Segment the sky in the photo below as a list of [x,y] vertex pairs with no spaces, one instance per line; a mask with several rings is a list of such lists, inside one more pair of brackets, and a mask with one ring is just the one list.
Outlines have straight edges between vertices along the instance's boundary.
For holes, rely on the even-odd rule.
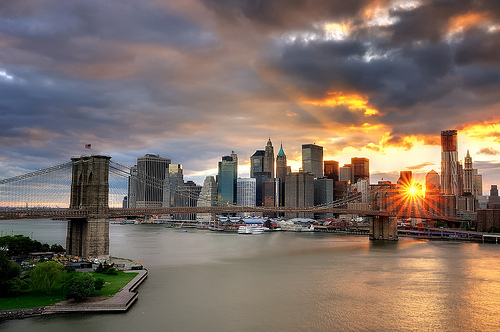
[[[24,0],[0,1],[0,178],[6,178],[69,161],[70,157],[93,153],[110,155],[113,161],[130,166],[147,153],[154,153],[183,165],[185,179],[202,184],[205,176],[217,174],[217,161],[234,151],[239,155],[240,177],[248,177],[250,156],[271,138],[277,154],[281,143],[294,172],[301,166],[301,145],[315,143],[324,147],[324,159],[347,164],[352,157],[369,157],[372,184],[382,179],[395,182],[401,170],[412,170],[417,179],[432,169],[440,171],[440,131],[458,129],[459,159],[463,160],[469,149],[474,165],[483,176],[483,192],[488,193],[491,184],[500,184],[500,1],[488,0],[391,1],[387,0],[187,0],[180,1],[144,0]],[[85,144],[92,144],[91,152],[85,148]]]

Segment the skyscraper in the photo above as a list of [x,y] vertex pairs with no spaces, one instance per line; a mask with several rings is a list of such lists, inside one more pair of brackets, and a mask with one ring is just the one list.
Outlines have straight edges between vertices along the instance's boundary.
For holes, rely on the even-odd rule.
[[441,131],[441,145],[442,149],[441,156],[441,183],[442,193],[446,195],[459,195],[459,177],[458,162],[457,139],[457,130],[447,130],[445,131]]
[[464,159],[463,180],[463,190],[464,194],[468,193],[472,194],[476,198],[482,194],[482,175],[478,174],[478,170],[473,168],[472,158],[470,156],[469,150],[467,150],[467,154]]
[[[305,207],[314,206],[314,176],[312,173],[304,172],[289,173],[286,177],[285,184],[285,207]],[[314,213],[287,213],[286,216],[290,218],[297,217],[312,218]]]
[[276,177],[281,179],[281,181],[284,181],[286,176],[289,171],[288,170],[287,163],[287,159],[283,149],[282,145],[281,143],[280,149],[277,155],[276,160]]
[[360,158],[354,157],[352,158],[351,159],[351,166],[352,172],[351,183],[354,184],[358,182],[360,180],[367,180],[369,184],[370,177],[369,168],[369,159],[367,158]]
[[439,193],[440,191],[440,179],[439,175],[436,171],[432,170],[431,171],[427,173],[425,181],[426,181],[426,196],[429,195],[435,195]]
[[168,167],[168,171],[165,178],[164,201],[164,207],[175,206],[183,206],[184,198],[182,198],[179,190],[184,184],[182,164],[170,164]]
[[136,207],[161,207],[163,203],[163,188],[167,170],[171,162],[171,160],[167,158],[162,158],[156,154],[147,154],[143,157],[137,158],[137,176]]
[[[198,198],[197,205],[199,207],[209,207],[217,205],[217,184],[213,176],[207,176],[205,179]],[[197,214],[197,219],[204,221],[208,221],[212,220],[215,216],[208,213],[204,214]]]
[[330,160],[326,161],[325,159],[324,164],[324,176],[329,179],[332,179],[335,183],[335,181],[339,181],[339,162],[337,161]]
[[256,206],[256,178],[237,178],[237,205],[242,206]]
[[352,182],[352,165],[350,164],[344,164],[344,166],[340,167],[339,174],[339,181],[346,182],[348,182],[350,185]]
[[323,147],[313,144],[303,144],[302,147],[302,168],[304,172],[308,172],[313,174],[315,178],[323,178]]
[[254,178],[257,173],[260,173],[264,171],[264,161],[265,151],[263,150],[257,150],[250,158],[250,177]]
[[238,168],[238,162],[237,156],[234,152],[229,156],[223,156],[221,161],[218,164],[218,201],[219,205],[231,205],[236,204],[236,192]]
[[263,172],[269,172],[270,174],[270,178],[274,178],[275,173],[274,168],[274,151],[272,143],[270,139],[269,137],[265,149],[264,157]]
[[412,171],[400,171],[400,176],[397,182],[398,186],[403,189],[408,188],[412,185]]
[[128,181],[128,192],[127,207],[132,208],[136,208],[137,191],[138,187],[137,170],[137,165],[134,165],[134,166],[130,168],[130,175]]
[[280,149],[277,155],[276,160],[276,177],[280,180],[277,184],[278,188],[277,189],[277,199],[276,206],[284,206],[285,202],[285,181],[286,177],[291,171],[290,167],[287,164],[287,159],[283,149],[282,144],[281,143]]

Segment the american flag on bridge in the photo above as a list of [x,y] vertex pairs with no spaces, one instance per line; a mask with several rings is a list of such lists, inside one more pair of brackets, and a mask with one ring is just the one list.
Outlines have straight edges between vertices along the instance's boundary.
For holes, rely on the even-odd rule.
[[85,147],[87,149],[91,149],[91,144],[86,144]]

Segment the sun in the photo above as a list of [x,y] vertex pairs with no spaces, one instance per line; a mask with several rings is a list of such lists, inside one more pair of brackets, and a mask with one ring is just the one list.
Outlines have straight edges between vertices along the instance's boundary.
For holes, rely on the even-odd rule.
[[418,189],[414,186],[413,185],[411,186],[407,189],[409,195],[414,196],[418,194]]

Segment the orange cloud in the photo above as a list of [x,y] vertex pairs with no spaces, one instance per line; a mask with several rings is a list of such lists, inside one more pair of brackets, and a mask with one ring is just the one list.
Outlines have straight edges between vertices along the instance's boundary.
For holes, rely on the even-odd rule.
[[482,123],[472,124],[463,128],[461,131],[466,135],[473,138],[483,140],[489,138],[491,138],[496,141],[500,141],[500,119],[488,122],[486,121]]
[[458,33],[485,22],[489,21],[489,14],[485,12],[474,12],[472,13],[468,13],[464,15],[456,16],[449,20],[448,29],[448,33],[453,34]]
[[337,106],[342,105],[347,106],[351,110],[363,110],[365,115],[368,116],[379,114],[378,110],[368,106],[369,101],[367,97],[354,93],[350,93],[339,91],[335,91],[333,92],[327,92],[326,96],[322,99],[318,100],[302,100],[301,102],[306,104],[310,104],[316,106]]

